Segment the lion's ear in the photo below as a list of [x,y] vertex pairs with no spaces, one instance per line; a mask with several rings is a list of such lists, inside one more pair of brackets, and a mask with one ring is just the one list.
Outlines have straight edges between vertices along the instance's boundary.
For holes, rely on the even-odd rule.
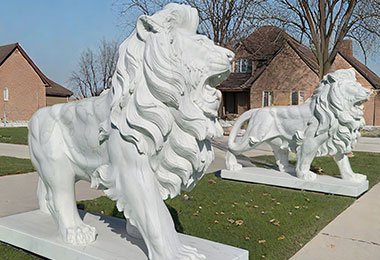
[[159,27],[150,17],[146,15],[143,15],[138,18],[136,26],[136,30],[139,37],[144,41],[145,41],[148,36],[152,33],[156,33],[159,31]]
[[350,78],[351,79],[356,80],[356,73],[354,68],[349,68],[351,69],[347,69],[348,74]]

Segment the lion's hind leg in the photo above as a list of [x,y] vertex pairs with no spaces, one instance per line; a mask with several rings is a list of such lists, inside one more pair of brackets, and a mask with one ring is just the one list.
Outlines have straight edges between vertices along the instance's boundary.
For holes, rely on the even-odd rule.
[[83,223],[83,222],[79,215],[76,205],[75,192],[75,175],[71,169],[69,160],[62,157],[57,157],[54,159],[48,157],[40,158],[38,170],[40,177],[38,191],[39,202],[41,210],[50,212],[58,226],[60,233],[66,243],[67,242],[76,245],[85,245],[94,241],[96,237],[96,229]]
[[238,162],[236,157],[232,152],[228,151],[227,151],[225,156],[226,168],[229,170],[233,171],[237,171],[241,169],[242,169],[242,165],[239,163]]
[[272,149],[276,160],[276,163],[278,167],[280,172],[293,173],[295,173],[295,167],[292,166],[289,162],[289,150],[287,149],[283,149],[280,147],[276,145],[271,144]]

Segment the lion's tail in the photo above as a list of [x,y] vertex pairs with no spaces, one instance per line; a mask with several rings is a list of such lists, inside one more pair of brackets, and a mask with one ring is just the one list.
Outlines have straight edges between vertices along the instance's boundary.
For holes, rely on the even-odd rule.
[[243,124],[252,117],[252,115],[258,110],[256,109],[252,109],[245,112],[238,118],[233,127],[230,134],[228,141],[228,150],[234,154],[239,153],[246,149],[249,145],[249,137],[248,135],[244,135],[242,139],[238,142],[235,142],[236,137]]

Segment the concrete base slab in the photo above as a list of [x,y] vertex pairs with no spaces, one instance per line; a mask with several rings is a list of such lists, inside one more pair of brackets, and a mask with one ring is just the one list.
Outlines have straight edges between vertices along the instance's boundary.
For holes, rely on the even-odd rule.
[[368,190],[368,180],[361,183],[355,183],[325,175],[317,175],[317,179],[313,181],[307,181],[300,179],[295,176],[288,173],[279,172],[278,170],[255,167],[244,167],[240,170],[237,171],[221,170],[221,177],[225,179],[235,180],[277,186],[310,191],[322,192],[324,193],[341,195],[353,197],[357,197]]
[[[95,242],[86,246],[75,246],[64,243],[58,235],[57,227],[49,214],[48,215],[38,210],[0,218],[0,240],[4,242],[51,259],[79,259],[83,260],[92,259],[129,259],[134,260],[147,259],[147,250],[143,240],[132,238],[127,234],[125,229],[126,221],[122,219],[107,216],[97,215],[81,211],[82,217],[85,223],[95,227],[98,231],[98,235]],[[186,235],[180,234],[180,238],[184,244],[197,248],[199,252],[205,255],[208,260],[248,260],[248,251],[230,246]]]

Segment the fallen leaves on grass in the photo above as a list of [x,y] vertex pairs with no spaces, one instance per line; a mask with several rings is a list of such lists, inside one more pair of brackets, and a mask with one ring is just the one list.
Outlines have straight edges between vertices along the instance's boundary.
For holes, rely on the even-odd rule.
[[276,226],[280,226],[280,221],[275,219],[271,219],[269,222],[274,225]]
[[186,194],[184,194],[183,197],[184,200],[187,201],[192,199],[193,197],[194,196],[190,196]]
[[208,182],[210,184],[216,184],[216,181],[212,179],[209,179]]

